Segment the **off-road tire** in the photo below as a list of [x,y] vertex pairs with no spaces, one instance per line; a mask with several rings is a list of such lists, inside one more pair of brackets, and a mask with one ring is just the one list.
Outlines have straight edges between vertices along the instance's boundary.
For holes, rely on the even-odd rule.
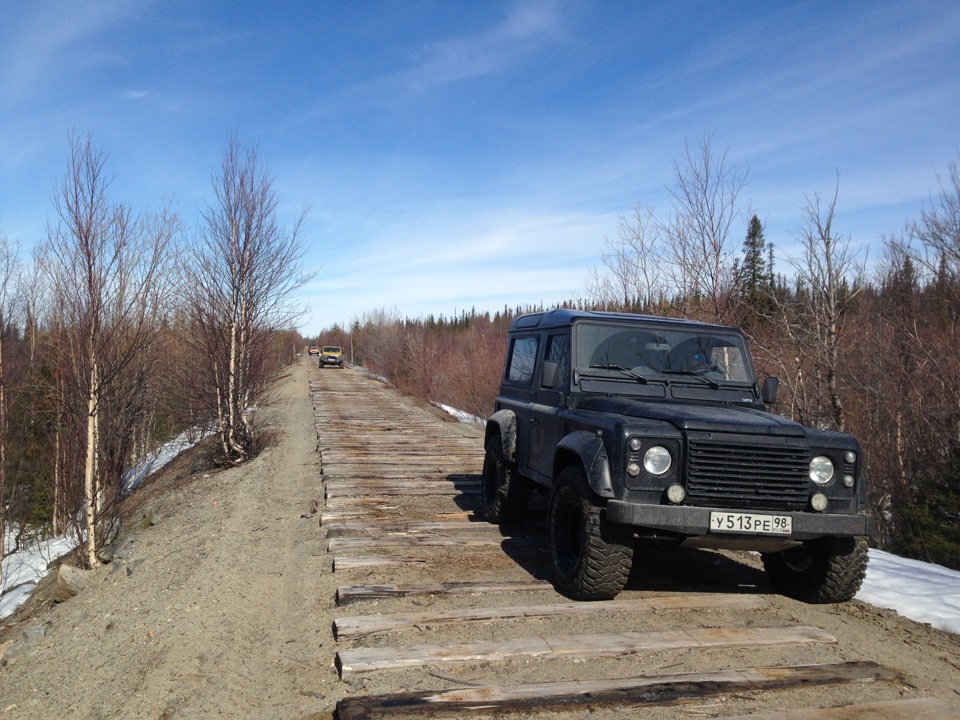
[[583,469],[577,465],[563,469],[556,480],[549,502],[547,520],[547,539],[556,587],[560,592],[574,600],[606,600],[615,598],[624,588],[630,572],[633,554],[633,532],[631,528],[607,522],[605,509],[599,497],[589,488]]
[[486,442],[481,484],[482,513],[489,522],[500,524],[516,523],[523,519],[532,489],[531,482],[517,474],[516,470],[504,456],[502,442],[499,435],[494,435]]
[[868,560],[868,545],[865,537],[822,538],[806,542],[802,546],[779,552],[762,554],[762,559],[766,573],[777,591],[787,596],[809,603],[836,603],[849,601],[857,594],[865,577]]

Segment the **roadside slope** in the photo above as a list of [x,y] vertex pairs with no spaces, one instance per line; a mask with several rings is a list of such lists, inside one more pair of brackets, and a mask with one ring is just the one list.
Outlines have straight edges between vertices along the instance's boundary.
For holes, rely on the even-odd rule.
[[280,380],[273,403],[261,410],[261,419],[275,431],[275,444],[249,463],[236,469],[178,480],[168,492],[158,493],[139,512],[152,515],[157,524],[124,537],[114,562],[93,572],[83,593],[31,622],[46,629],[43,639],[0,670],[0,718],[197,718],[230,717],[286,718],[307,716],[321,704],[310,692],[330,670],[317,668],[318,647],[328,640],[330,630],[315,621],[332,593],[321,585],[330,573],[316,518],[302,518],[322,493],[305,359]]

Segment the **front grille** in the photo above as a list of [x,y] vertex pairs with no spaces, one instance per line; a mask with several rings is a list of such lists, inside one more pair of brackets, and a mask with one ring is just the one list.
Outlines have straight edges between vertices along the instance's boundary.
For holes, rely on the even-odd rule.
[[779,510],[803,510],[807,504],[809,493],[808,473],[810,453],[808,448],[792,439],[772,438],[770,446],[741,441],[712,437],[708,439],[689,439],[687,458],[687,504],[716,507]]

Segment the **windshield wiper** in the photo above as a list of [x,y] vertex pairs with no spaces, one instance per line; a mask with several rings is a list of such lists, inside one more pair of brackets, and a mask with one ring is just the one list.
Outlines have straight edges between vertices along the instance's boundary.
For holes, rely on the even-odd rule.
[[691,376],[701,381],[709,386],[713,389],[718,389],[721,387],[719,383],[699,372],[691,370],[662,370],[661,372],[664,374]]
[[624,373],[635,379],[641,384],[645,384],[649,381],[647,378],[631,369],[618,365],[608,364],[606,365],[590,365],[589,368],[594,369],[613,369]]

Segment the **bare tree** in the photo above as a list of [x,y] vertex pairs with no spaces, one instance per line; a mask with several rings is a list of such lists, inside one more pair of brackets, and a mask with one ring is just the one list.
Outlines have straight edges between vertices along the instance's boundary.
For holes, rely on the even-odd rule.
[[97,552],[113,528],[113,514],[134,433],[129,421],[142,402],[143,360],[155,338],[165,312],[168,252],[179,226],[177,218],[167,207],[155,216],[135,216],[127,206],[112,203],[107,194],[106,155],[93,147],[89,134],[84,141],[72,136],[70,162],[64,179],[52,197],[60,222],[49,229],[45,267],[59,313],[62,338],[60,360],[65,370],[66,409],[80,421],[84,459],[82,465],[83,509],[82,536],[86,562],[92,567],[99,563]]
[[712,134],[706,130],[696,149],[685,143],[685,157],[674,164],[675,182],[670,190],[674,201],[672,217],[662,228],[670,255],[669,267],[675,292],[683,304],[683,315],[692,314],[694,302],[702,303],[706,313],[711,319],[722,322],[733,322],[732,309],[736,306],[733,288],[733,271],[736,248],[730,233],[733,222],[739,217],[738,198],[746,179],[747,171],[728,162],[726,150],[716,154],[712,146]]
[[923,209],[920,221],[912,223],[908,226],[908,233],[911,239],[920,243],[921,255],[918,259],[933,276],[940,273],[944,267],[955,275],[960,274],[960,166],[955,162],[950,165],[947,179],[940,178],[940,192],[935,202]]
[[660,226],[652,211],[636,205],[632,217],[621,215],[619,219],[618,236],[615,240],[606,240],[606,250],[601,260],[608,271],[602,274],[595,271],[587,287],[588,295],[593,302],[607,309],[627,309],[638,307],[650,310],[664,295],[662,262],[665,251]]
[[11,245],[4,234],[0,231],[0,538],[6,538],[7,520],[6,504],[7,484],[7,446],[9,415],[8,385],[4,351],[4,342],[8,334],[8,330],[17,300],[17,284],[19,269],[17,245]]
[[255,149],[244,150],[236,139],[229,140],[217,173],[211,178],[215,201],[203,212],[203,225],[183,264],[183,294],[186,317],[185,340],[195,352],[189,386],[207,414],[216,419],[224,457],[232,462],[242,462],[255,452],[249,409],[262,399],[267,387],[266,343],[271,332],[292,326],[302,310],[294,306],[294,293],[313,276],[303,271],[300,230],[306,209],[297,216],[290,231],[281,227],[276,216],[279,200],[272,182]]
[[802,244],[802,256],[790,261],[796,272],[798,284],[805,295],[800,324],[790,329],[796,336],[801,354],[813,359],[815,382],[825,388],[834,426],[841,431],[846,429],[844,409],[838,381],[841,345],[844,341],[845,321],[861,286],[865,263],[860,258],[860,253],[853,248],[849,237],[835,235],[833,227],[839,190],[839,179],[831,200],[823,207],[819,193],[808,199],[804,212],[806,223],[799,233]]

